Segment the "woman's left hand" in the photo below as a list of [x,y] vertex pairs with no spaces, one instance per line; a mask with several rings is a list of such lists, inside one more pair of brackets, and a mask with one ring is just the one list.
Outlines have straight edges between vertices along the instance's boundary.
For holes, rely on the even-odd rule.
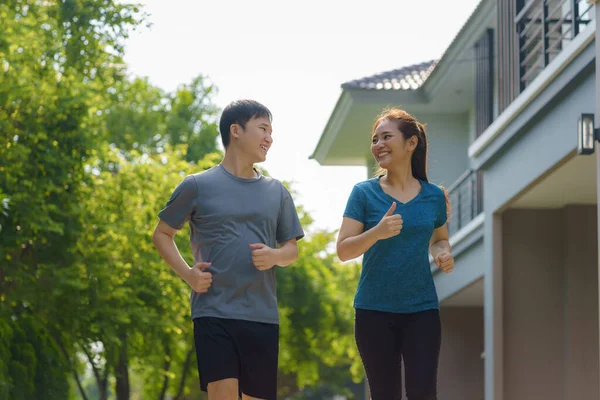
[[454,267],[454,259],[451,253],[445,251],[440,253],[435,257],[434,261],[437,266],[444,272],[447,273],[451,273]]

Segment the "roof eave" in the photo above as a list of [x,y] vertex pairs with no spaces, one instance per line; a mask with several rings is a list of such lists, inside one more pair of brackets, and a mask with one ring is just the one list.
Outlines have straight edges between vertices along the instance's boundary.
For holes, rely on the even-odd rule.
[[419,88],[407,90],[392,90],[354,89],[345,90],[350,94],[354,103],[372,103],[387,104],[396,106],[406,104],[418,104],[425,103],[429,100],[421,85]]
[[350,159],[343,161],[339,159],[331,160],[330,155],[331,150],[341,132],[344,124],[351,112],[353,113],[357,111],[357,107],[376,104],[383,108],[386,106],[398,106],[418,104],[426,104],[427,100],[426,96],[422,88],[411,90],[381,90],[359,89],[347,89],[343,90],[333,110],[316,147],[309,159],[314,159],[321,165],[356,165],[356,163],[350,161]]
[[475,9],[456,35],[437,63],[436,66],[422,87],[427,94],[430,95],[435,92],[440,84],[444,79],[444,77],[452,67],[453,61],[461,56],[461,54],[467,47],[473,43],[476,32],[489,16],[491,12],[495,12],[494,8],[496,4],[496,0],[481,0]]
[[339,132],[343,122],[347,116],[352,104],[352,99],[347,90],[343,90],[340,95],[333,110],[314,151],[309,157],[309,159],[315,159],[321,166],[325,164],[327,155],[331,146]]

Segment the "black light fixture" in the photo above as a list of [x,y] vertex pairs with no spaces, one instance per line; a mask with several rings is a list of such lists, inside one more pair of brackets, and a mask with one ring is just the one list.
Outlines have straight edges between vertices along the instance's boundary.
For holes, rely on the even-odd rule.
[[595,150],[595,142],[600,140],[600,129],[596,128],[595,129],[594,114],[585,113],[581,115],[578,121],[578,146],[577,153],[581,155],[586,155],[593,154]]

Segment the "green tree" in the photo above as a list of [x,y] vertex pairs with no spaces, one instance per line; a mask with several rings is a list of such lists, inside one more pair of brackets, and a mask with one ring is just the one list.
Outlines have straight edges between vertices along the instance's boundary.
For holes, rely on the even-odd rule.
[[[136,7],[105,0],[25,1],[7,0],[0,3],[0,140],[0,190],[10,201],[10,212],[2,215],[2,234],[0,238],[0,314],[4,331],[12,331],[11,341],[2,349],[10,351],[10,356],[0,358],[0,369],[9,371],[2,384],[11,399],[31,398],[31,392],[22,388],[35,384],[35,390],[45,394],[42,398],[67,398],[64,382],[70,368],[67,363],[50,362],[45,356],[59,354],[57,333],[78,328],[77,315],[72,307],[71,289],[79,287],[71,267],[75,259],[73,247],[81,230],[80,188],[86,179],[83,166],[95,141],[97,118],[93,111],[103,100],[105,91],[122,76],[121,41],[138,21]],[[64,340],[62,353],[71,355],[70,341]],[[29,369],[26,373],[15,365],[24,365]]]
[[[137,6],[109,0],[6,0],[0,3],[0,278],[0,397],[15,399],[69,399],[68,377],[74,382],[81,398],[93,398],[94,394],[85,390],[84,371],[89,365],[99,399],[107,399],[112,392],[120,399],[128,399],[134,385],[142,381],[144,397],[163,399],[168,395],[178,399],[198,391],[188,302],[189,288],[164,264],[150,242],[156,214],[185,174],[206,169],[218,162],[215,88],[201,75],[169,94],[153,86],[145,79],[127,79],[122,59],[124,37],[144,19]],[[333,233],[315,232],[300,243],[300,260],[278,273],[282,323],[281,361],[282,393],[298,395],[324,379],[336,388],[360,376],[352,336],[351,294],[345,288],[354,286],[357,274],[355,265],[340,265],[332,254],[323,250],[333,241]],[[186,232],[177,237],[178,246],[191,262]],[[310,217],[301,211],[305,228],[310,229]]]
[[[151,398],[164,398],[167,392],[175,395],[186,390],[186,379],[193,366],[192,339],[189,304],[189,287],[165,265],[152,244],[151,235],[157,220],[156,214],[164,205],[173,189],[185,175],[212,167],[221,158],[218,153],[209,154],[195,166],[186,162],[184,148],[148,156],[139,153],[133,161],[125,157],[115,148],[104,161],[116,165],[118,172],[103,171],[92,165],[93,182],[87,187],[84,224],[84,233],[78,243],[80,257],[76,266],[88,286],[78,293],[82,308],[86,307],[87,324],[89,328],[78,343],[93,369],[101,398],[107,397],[106,379],[113,374],[116,379],[115,393],[118,399],[127,399],[131,390],[129,373],[133,370],[144,378],[144,392]],[[178,235],[177,242],[186,259],[192,259],[185,235]]]
[[[220,153],[211,153],[196,165],[187,162],[185,148],[170,151],[168,146],[165,154],[141,155],[132,161],[115,149],[110,152],[109,162],[116,165],[118,172],[102,171],[96,165],[92,166],[93,181],[86,196],[85,234],[79,241],[81,278],[90,284],[76,296],[90,309],[86,312],[90,329],[84,336],[80,347],[93,367],[102,398],[107,396],[106,380],[112,373],[121,384],[115,390],[118,398],[127,398],[119,392],[119,387],[129,387],[130,372],[141,377],[145,397],[163,399],[167,395],[180,398],[197,386],[197,374],[189,305],[189,287],[165,265],[152,245],[150,236],[157,221],[156,216],[175,186],[187,175],[212,167],[220,160]],[[282,317],[281,332],[281,377],[282,395],[295,394],[326,379],[331,390],[338,390],[350,380],[360,378],[360,368],[352,334],[352,293],[343,288],[355,286],[359,274],[355,264],[342,265],[325,249],[333,240],[332,232],[314,232],[300,244],[299,260],[290,267],[278,270],[278,287]],[[189,234],[187,226],[175,239],[184,258],[190,262],[193,258],[189,248]],[[299,207],[303,225],[310,230],[311,218]]]
[[3,219],[7,218],[8,216],[8,211],[10,207],[9,205],[11,200],[0,192],[0,233],[2,230],[2,225]]
[[305,388],[325,386],[337,393],[344,392],[344,386],[351,381],[359,381],[362,377],[362,370],[353,335],[353,314],[352,301],[360,270],[357,263],[341,264],[330,249],[336,233],[323,230],[311,232],[312,218],[299,207],[303,227],[311,233],[299,243],[299,259],[291,266],[278,271],[278,295],[281,316],[280,373],[279,389],[281,397],[301,394]]
[[213,98],[216,88],[203,76],[198,76],[188,85],[181,86],[171,98],[169,106],[169,115],[167,120],[166,135],[171,145],[188,144],[188,149],[186,155],[186,159],[191,162],[201,159],[203,155],[216,151],[216,140],[218,133],[216,122],[216,117],[218,110],[214,105]]
[[115,87],[110,102],[105,110],[101,110],[100,114],[105,115],[105,140],[125,152],[135,151],[149,154],[163,153],[165,145],[175,146],[186,145],[185,155],[186,161],[197,162],[207,154],[218,152],[216,139],[218,135],[216,120],[218,111],[213,102],[213,97],[216,90],[206,77],[199,75],[188,84],[181,85],[174,93],[166,93],[160,89],[152,86],[146,78],[138,78],[120,81]]
[[134,78],[120,81],[111,92],[110,101],[105,110],[100,111],[105,117],[105,141],[124,151],[136,150],[143,153],[156,153],[158,148],[164,144],[164,134],[166,126],[168,95],[158,88],[152,86],[146,78]]
[[[98,239],[92,236],[79,253],[85,265],[112,265],[117,257],[130,257],[125,265],[133,264],[132,254],[118,252],[127,241],[129,253],[141,249],[150,250],[145,261],[155,264],[160,260],[149,239],[148,232],[139,230],[139,218],[151,218],[154,223],[158,212],[181,177],[182,170],[196,171],[213,166],[222,156],[216,145],[217,129],[214,121],[217,110],[212,103],[213,87],[200,75],[193,79],[191,84],[180,86],[174,94],[168,94],[151,86],[146,79],[123,80],[118,84],[107,108],[100,113],[104,118],[103,137],[113,150],[96,152],[97,158],[89,170],[95,175],[90,185],[90,200],[84,203],[85,210],[98,212],[97,217],[88,215],[83,220],[96,222],[91,227],[105,226],[106,240],[100,245],[114,249],[109,255],[93,244]],[[116,376],[116,398],[127,398],[130,388],[129,367],[136,364],[146,380],[145,391],[163,398],[169,390],[176,397],[182,395],[188,389],[185,382],[195,362],[190,334],[183,336],[191,343],[181,343],[181,336],[175,340],[172,332],[184,333],[180,328],[174,329],[167,324],[167,330],[160,328],[165,324],[164,313],[169,311],[154,302],[153,290],[145,290],[141,304],[128,304],[140,294],[144,286],[132,287],[127,292],[120,281],[105,276],[97,282],[103,282],[103,288],[89,289],[93,292],[121,293],[120,297],[101,297],[92,303],[109,312],[92,319],[101,325],[96,331],[87,333],[80,348],[92,366],[100,398],[106,398],[108,391],[107,383],[110,376]],[[116,309],[123,310],[127,322],[120,324],[110,312]],[[129,200],[143,193],[143,205]],[[102,355],[94,354],[92,349],[102,343]],[[140,321],[139,316],[147,323],[143,325],[130,324],[128,320]],[[179,281],[180,288],[187,294],[188,288]],[[146,285],[158,285],[157,281],[147,280]],[[178,313],[187,301],[178,303]],[[100,213],[96,202],[102,198]],[[112,195],[112,208],[106,204]],[[108,215],[107,225],[101,224]],[[180,320],[174,326],[184,325]],[[113,331],[118,326],[121,332]],[[118,291],[111,290],[117,285]]]

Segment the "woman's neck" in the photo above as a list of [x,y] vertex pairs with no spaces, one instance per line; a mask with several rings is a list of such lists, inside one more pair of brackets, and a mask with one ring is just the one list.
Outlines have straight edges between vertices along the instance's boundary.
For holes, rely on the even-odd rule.
[[385,183],[390,186],[402,190],[406,188],[411,187],[417,180],[413,175],[410,163],[408,166],[403,166],[401,167],[388,169],[386,175],[381,179],[385,179]]

